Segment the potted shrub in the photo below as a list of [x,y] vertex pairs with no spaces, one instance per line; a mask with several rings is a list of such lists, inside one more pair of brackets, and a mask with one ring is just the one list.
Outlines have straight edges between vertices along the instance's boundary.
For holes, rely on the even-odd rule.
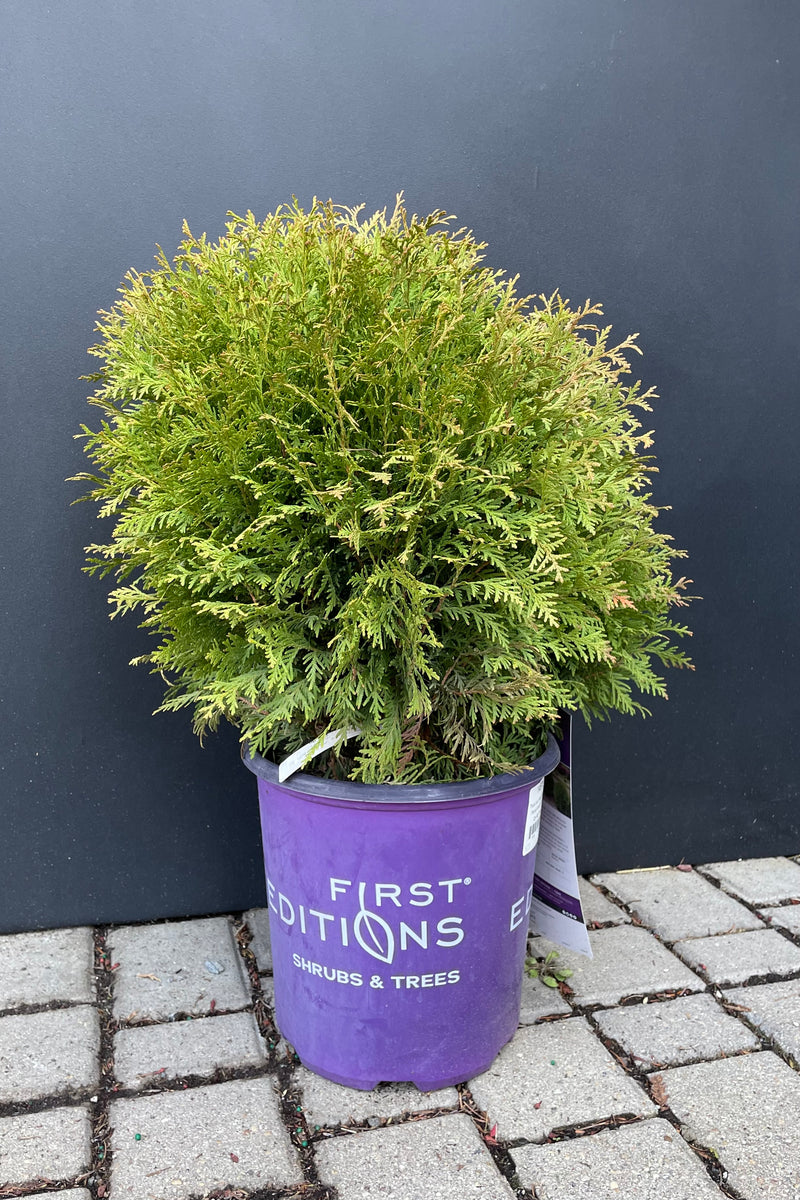
[[[232,216],[217,244],[188,231],[174,262],[159,253],[154,271],[128,274],[115,307],[100,314],[95,403],[103,423],[82,433],[97,473],[80,476],[112,525],[108,541],[88,548],[90,571],[115,574],[114,613],[138,611],[157,641],[142,661],[168,681],[163,710],[191,708],[199,735],[225,718],[239,728],[247,766],[259,777],[279,1025],[311,1069],[358,1087],[405,1078],[431,1089],[482,1071],[516,1028],[542,778],[556,766],[558,715],[644,712],[641,696],[665,694],[660,667],[687,665],[671,613],[687,582],[672,577],[673,550],[648,493],[650,438],[635,418],[653,395],[624,382],[634,337],[612,346],[596,305],[571,306],[557,295],[522,299],[502,273],[482,266],[481,245],[442,213],[409,219],[400,197],[393,212],[362,219],[359,211],[316,201],[306,212],[296,202],[260,221]],[[315,741],[326,750],[281,783],[277,763]]]

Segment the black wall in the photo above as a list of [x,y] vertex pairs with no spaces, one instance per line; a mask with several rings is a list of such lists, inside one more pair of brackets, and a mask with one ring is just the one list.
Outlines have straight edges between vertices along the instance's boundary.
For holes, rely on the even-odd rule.
[[643,380],[663,396],[653,416],[660,467],[655,499],[673,507],[663,524],[692,555],[687,571],[704,600],[691,611],[697,672],[679,673],[650,721],[619,720],[577,731],[574,760],[580,867],[594,869],[800,851],[797,637],[798,520],[796,359],[798,238],[800,13],[790,0],[367,0],[137,0],[4,1],[0,15],[3,68],[2,198],[5,238],[2,297],[2,688],[0,700],[0,930],[237,909],[264,902],[254,781],[239,765],[231,732],[198,747],[186,717],[153,716],[160,683],[125,664],[145,643],[133,621],[108,623],[104,585],[81,574],[82,546],[98,537],[93,508],[68,505],[78,490],[63,479],[86,466],[74,433],[89,414],[84,383],[96,309],[110,305],[126,269],[149,267],[156,242],[173,253],[184,216],[195,232],[221,233],[227,210],[263,215],[293,195],[382,208],[403,188],[412,212],[445,207],[489,243],[488,261],[520,275],[520,289],[602,300],[617,333],[641,332]]

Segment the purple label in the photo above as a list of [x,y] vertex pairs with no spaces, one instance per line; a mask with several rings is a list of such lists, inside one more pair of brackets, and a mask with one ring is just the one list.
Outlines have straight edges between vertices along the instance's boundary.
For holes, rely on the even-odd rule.
[[533,891],[534,897],[572,919],[582,922],[582,914],[579,899],[571,896],[550,884],[537,875],[534,880],[534,887]]

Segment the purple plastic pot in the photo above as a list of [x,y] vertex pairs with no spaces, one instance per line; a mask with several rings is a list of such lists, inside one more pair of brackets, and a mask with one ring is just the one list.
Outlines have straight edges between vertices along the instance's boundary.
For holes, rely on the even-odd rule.
[[306,1066],[319,1075],[354,1088],[371,1089],[382,1081],[411,1081],[424,1092],[450,1085],[483,1072],[517,1029],[542,783],[559,762],[558,744],[550,737],[545,753],[525,772],[460,783],[430,785],[367,785],[327,780],[300,772],[279,785],[276,766],[257,755],[245,757],[245,764],[258,778],[274,971],[276,1023]]

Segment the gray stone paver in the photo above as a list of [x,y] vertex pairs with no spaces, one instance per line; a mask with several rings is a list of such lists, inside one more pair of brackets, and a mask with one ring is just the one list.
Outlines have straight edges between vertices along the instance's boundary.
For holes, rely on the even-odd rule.
[[706,864],[701,869],[719,881],[724,888],[748,903],[757,907],[779,904],[785,900],[800,899],[800,865],[785,857],[767,858]]
[[280,1116],[274,1081],[264,1077],[116,1101],[110,1107],[111,1143],[113,1151],[110,1200],[128,1197],[138,1200],[178,1200],[228,1186],[235,1188],[281,1188],[302,1182],[302,1171]]
[[99,1078],[98,1058],[100,1042],[98,1014],[94,1008],[86,1006],[30,1014],[18,1014],[0,1018],[0,1102],[19,1101],[58,1095],[93,1086]]
[[172,1079],[184,1076],[209,1075],[219,1068],[239,1068],[262,1065],[267,1061],[268,1051],[252,1013],[243,1012],[200,1019],[178,1021],[173,1023],[123,1029],[115,1036],[115,1075],[120,1084],[129,1088],[143,1088],[156,1079]]
[[525,974],[523,978],[520,1016],[519,1025],[531,1025],[543,1017],[558,1014],[568,1014],[572,1011],[569,1005],[563,998],[557,988],[551,988],[542,983],[539,979]]
[[661,1076],[670,1107],[682,1123],[685,1137],[715,1151],[728,1176],[727,1183],[746,1200],[796,1200],[800,1192],[800,1142],[797,1136],[798,1114],[800,1110],[800,1076],[773,1053],[763,1052],[664,1071]]
[[668,1121],[655,1118],[593,1135],[543,1146],[526,1146],[511,1150],[521,1181],[541,1200],[721,1200],[721,1194],[696,1156]]
[[26,1005],[41,1005],[59,1001],[90,1003],[94,1000],[94,947],[91,929],[83,927],[0,936],[0,1011],[13,1009]]
[[593,877],[633,910],[638,918],[665,940],[671,942],[686,938],[701,937],[743,929],[760,929],[762,925],[757,916],[695,872],[670,868],[659,870],[601,874]]
[[40,1192],[33,1194],[25,1193],[24,1200],[53,1200],[54,1194],[58,1200],[91,1200],[91,1193],[87,1190],[82,1188],[80,1189],[71,1189],[54,1193],[52,1191],[45,1193]]
[[395,1083],[382,1085],[371,1091],[360,1091],[337,1084],[314,1074],[302,1066],[295,1073],[295,1080],[302,1090],[302,1105],[308,1121],[311,1125],[330,1126],[362,1121],[372,1118],[396,1118],[407,1112],[422,1112],[433,1109],[457,1107],[459,1098],[455,1088],[447,1088],[425,1094],[409,1083]]
[[250,1002],[250,989],[234,937],[232,923],[224,916],[163,924],[121,927],[112,931],[108,938],[113,960],[121,965],[114,972],[114,1016],[121,1020],[153,1019],[162,1021],[181,1013],[192,1014],[247,1007]]
[[771,926],[785,929],[795,936],[800,936],[800,904],[792,904],[779,907],[767,908],[760,910],[762,916]]
[[722,985],[742,984],[751,978],[773,974],[785,976],[800,971],[800,949],[775,930],[759,930],[679,942],[674,945],[673,950],[692,967],[702,973],[710,982]]
[[[592,961],[578,954],[560,950],[558,963],[574,972],[567,982],[574,992],[574,1001],[582,1005],[595,1004],[612,1005],[628,995],[651,994],[687,989],[697,991],[703,988],[703,982],[644,928],[632,926],[620,926],[594,931],[589,935],[594,957]],[[535,939],[531,946],[534,955],[542,956],[555,947],[544,939]]]
[[257,908],[246,911],[244,917],[252,934],[250,949],[256,957],[259,973],[269,972],[273,969],[269,923],[269,910],[265,908]]
[[469,1087],[479,1108],[488,1113],[490,1125],[497,1122],[497,1137],[509,1140],[519,1138],[541,1141],[554,1129],[623,1114],[648,1115],[656,1113],[655,1107],[640,1086],[626,1075],[613,1057],[595,1036],[583,1017],[574,1018],[522,1028],[486,1072],[470,1081]]
[[595,924],[629,924],[631,919],[629,915],[611,901],[589,881],[581,877],[579,881],[579,892],[584,919],[587,925]]
[[45,1112],[0,1118],[0,1184],[23,1185],[39,1180],[51,1179],[66,1180],[71,1179],[88,1169],[91,1159],[91,1131],[88,1111],[82,1107],[51,1109]]
[[729,1015],[709,994],[698,994],[653,1004],[631,1006],[598,1012],[595,1018],[602,1033],[617,1042],[626,1053],[632,1056],[636,1067],[648,1071],[667,1065],[675,1066],[702,1059],[709,1059],[760,1048],[760,1043],[753,1033],[734,1017]]
[[414,1123],[388,1127],[330,1139],[317,1145],[316,1156],[321,1183],[337,1188],[339,1200],[365,1200],[373,1195],[389,1200],[513,1200],[514,1193],[497,1168],[471,1120],[465,1114],[453,1114]]
[[744,1020],[756,1027],[766,1036],[772,1039],[776,1045],[796,1063],[800,1065],[800,980],[787,981],[728,990],[724,993],[726,999],[748,1011],[742,1013]]

